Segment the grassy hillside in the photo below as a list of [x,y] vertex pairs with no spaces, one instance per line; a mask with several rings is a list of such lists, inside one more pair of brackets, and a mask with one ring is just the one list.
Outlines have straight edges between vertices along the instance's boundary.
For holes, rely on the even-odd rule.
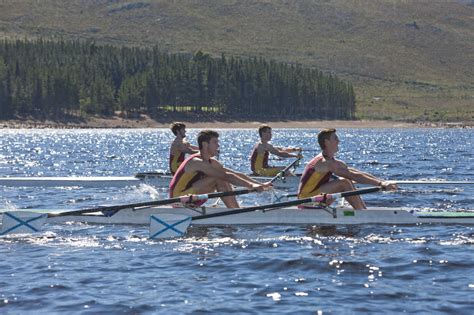
[[299,63],[309,66],[316,66],[325,71],[334,73],[353,82],[356,88],[358,117],[413,120],[474,120],[474,1],[404,0],[270,0],[252,1],[248,0],[156,1],[79,0],[75,1],[45,0],[0,1],[0,37],[52,37],[94,39],[99,42],[123,45],[159,46],[171,52],[192,52],[200,50],[216,55],[260,56],[290,63]]

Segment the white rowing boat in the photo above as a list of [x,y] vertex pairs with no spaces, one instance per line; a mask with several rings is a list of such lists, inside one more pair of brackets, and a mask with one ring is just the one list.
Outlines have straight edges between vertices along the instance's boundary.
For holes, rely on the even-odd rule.
[[[334,208],[296,207],[310,203],[324,204],[328,200],[333,200],[358,195],[378,192],[385,189],[381,186],[376,186],[362,189],[330,194],[324,194],[301,199],[235,209],[212,207],[188,208],[181,205],[186,203],[246,194],[256,192],[252,189],[247,189],[198,195],[183,196],[160,200],[129,204],[68,211],[27,210],[7,211],[0,211],[2,222],[0,229],[0,236],[14,233],[37,232],[44,223],[78,222],[104,224],[150,224],[150,238],[160,238],[182,236],[191,222],[196,225],[219,226],[226,225],[319,225],[352,224],[408,224],[431,223],[474,224],[474,211],[418,211],[407,208],[370,208],[366,210],[355,210],[346,207]],[[179,206],[169,207],[177,202]]]
[[[15,187],[71,187],[75,186],[82,187],[122,187],[133,186],[141,184],[146,184],[158,187],[168,187],[173,176],[171,174],[159,173],[139,173],[134,176],[120,176],[108,177],[104,176],[96,177],[24,177],[0,177],[0,186]],[[274,187],[278,189],[296,189],[299,182],[300,176],[291,176],[278,179],[273,182]],[[269,181],[273,177],[251,176],[256,180],[263,182]]]
[[[333,208],[310,208],[286,207],[278,209],[254,211],[193,220],[191,224],[195,225],[216,226],[239,225],[333,225],[372,224],[408,224],[431,223],[456,224],[474,224],[474,210],[464,211],[439,211],[413,210],[409,208],[379,207],[373,207],[366,210],[355,210],[347,207]],[[160,206],[140,209],[129,208],[118,211],[111,216],[107,216],[100,212],[91,213],[84,215],[63,215],[68,212],[62,212],[61,216],[51,216],[46,219],[47,223],[79,222],[101,224],[134,224],[143,225],[150,224],[151,215],[160,216],[166,215],[189,216],[195,218],[199,216],[217,214],[230,210],[226,208],[201,208],[197,209],[183,208],[175,208],[167,206]],[[28,210],[24,213],[32,216],[44,213],[58,213],[45,210]],[[2,215],[7,210],[2,210],[0,215]]]
[[137,185],[142,183],[146,183],[147,181],[131,176],[127,177],[77,177],[71,176],[73,177],[4,177],[0,178],[0,186],[17,187],[67,187],[71,186],[86,187],[121,187]]

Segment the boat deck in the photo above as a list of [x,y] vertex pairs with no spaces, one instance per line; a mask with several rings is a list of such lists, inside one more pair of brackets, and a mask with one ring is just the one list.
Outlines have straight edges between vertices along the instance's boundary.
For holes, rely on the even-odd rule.
[[[350,208],[302,209],[295,207],[284,208],[265,211],[260,210],[238,214],[227,215],[192,221],[193,225],[221,226],[226,225],[300,225],[375,224],[408,224],[431,223],[474,225],[474,210],[464,211],[419,211],[406,208],[388,208],[380,207],[363,210],[354,210]],[[195,217],[204,214],[211,214],[228,211],[226,208],[210,208],[198,209],[163,207],[153,207],[134,210],[126,209],[119,211],[109,217],[100,212],[84,215],[72,215],[52,216],[47,219],[47,223],[80,222],[106,224],[149,224],[151,215],[157,216],[171,214],[191,216]],[[44,210],[26,210],[31,216],[49,212]]]

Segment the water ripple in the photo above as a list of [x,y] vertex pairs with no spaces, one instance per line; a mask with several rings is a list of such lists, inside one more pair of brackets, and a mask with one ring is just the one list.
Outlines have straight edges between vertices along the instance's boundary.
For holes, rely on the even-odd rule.
[[[32,235],[7,236],[0,238],[1,271],[0,309],[6,314],[29,313],[128,313],[132,314],[153,313],[175,314],[188,313],[236,313],[241,314],[286,313],[337,314],[420,313],[471,314],[473,309],[474,275],[472,268],[474,237],[473,227],[446,225],[395,226],[391,225],[286,227],[282,226],[191,228],[185,237],[172,240],[149,240],[147,227],[71,224],[49,225],[47,231]],[[128,176],[138,172],[167,170],[167,145],[173,139],[170,130],[0,130],[0,176]],[[473,180],[474,130],[392,129],[342,129],[338,131],[341,140],[340,157],[350,165],[389,179],[417,179]],[[0,207],[10,209],[21,208],[74,209],[165,198],[166,190],[141,184],[135,187],[98,189],[94,188],[64,187],[60,188],[4,187],[0,196]],[[405,206],[417,209],[473,209],[474,187],[406,186],[397,193],[366,195],[367,204]],[[257,137],[255,130],[222,130],[220,161],[240,171],[247,172],[250,150]],[[295,145],[305,148],[303,167],[317,151],[316,130],[274,130],[274,145]],[[240,199],[246,204],[269,202],[271,194],[263,194]],[[198,129],[189,129],[188,138],[193,143]],[[286,161],[275,159],[270,163],[284,165]]]

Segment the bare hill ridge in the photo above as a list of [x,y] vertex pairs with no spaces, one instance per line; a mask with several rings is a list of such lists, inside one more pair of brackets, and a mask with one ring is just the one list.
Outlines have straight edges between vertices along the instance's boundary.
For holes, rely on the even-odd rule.
[[451,120],[474,120],[474,5],[472,1],[394,0],[297,0],[226,1],[220,0],[186,1],[139,1],[91,0],[87,1],[31,0],[13,1],[0,1],[0,37],[18,38],[31,37],[50,37],[93,39],[101,43],[149,46],[155,44],[170,52],[193,52],[200,50],[216,55],[259,56],[285,62],[316,66],[325,71],[332,72],[354,83],[357,95],[358,115],[363,118]]

